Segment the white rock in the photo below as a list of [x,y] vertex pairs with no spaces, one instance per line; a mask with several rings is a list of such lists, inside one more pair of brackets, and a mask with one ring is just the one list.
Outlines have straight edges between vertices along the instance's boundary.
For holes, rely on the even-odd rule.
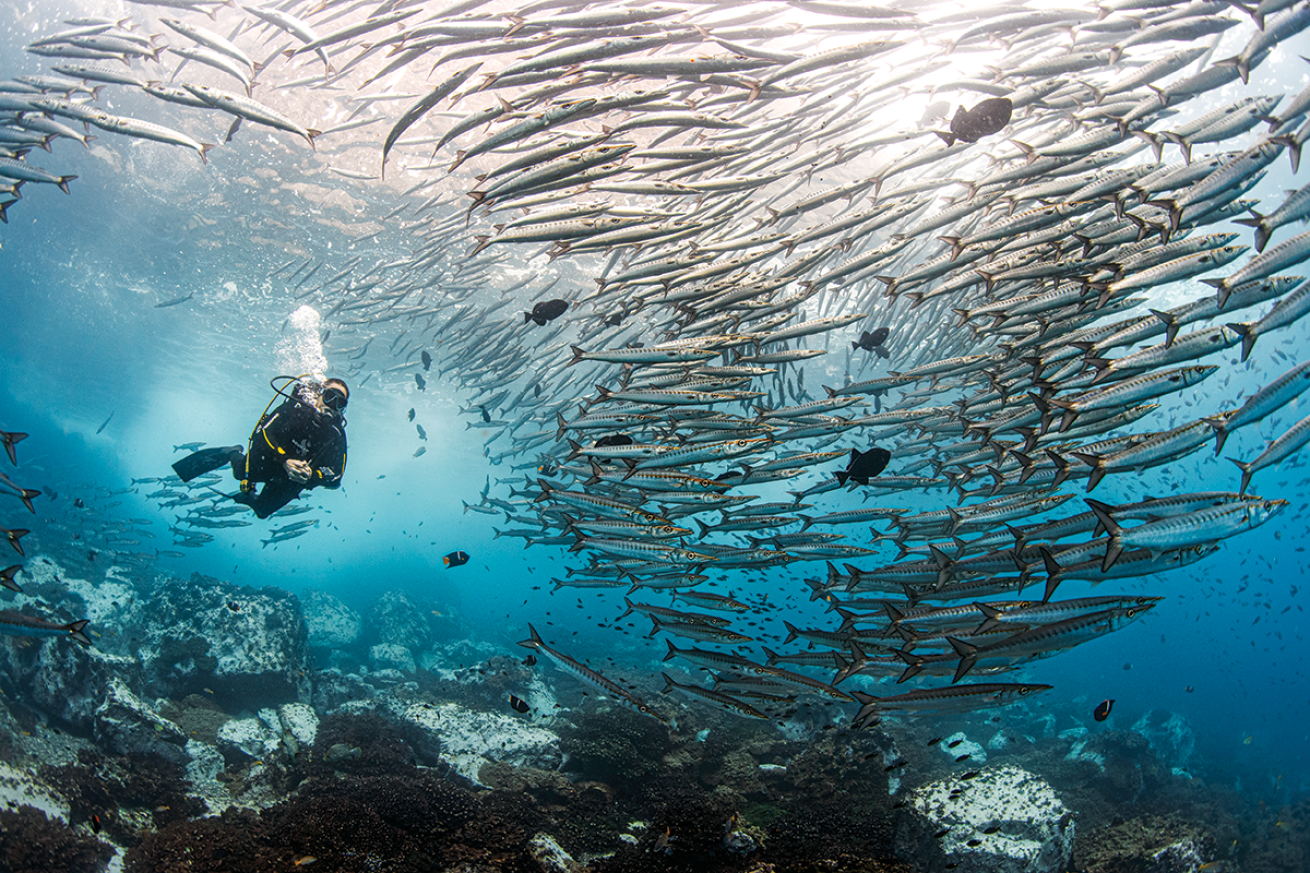
[[574,873],[580,868],[577,863],[557,842],[553,837],[544,833],[539,833],[532,838],[529,844],[529,852],[545,873]]
[[431,736],[434,742],[440,742],[440,757],[460,774],[479,784],[477,776],[482,766],[489,761],[504,762],[517,767],[528,766],[544,769],[555,769],[561,760],[557,734],[504,714],[474,711],[453,703],[430,705],[415,703],[399,703],[391,708],[395,718],[408,722]]
[[225,769],[225,763],[221,754],[216,746],[193,739],[188,739],[185,748],[190,760],[186,766],[186,775],[196,794],[205,801],[210,814],[218,814],[231,803],[227,788],[217,777]]
[[319,724],[319,719],[313,708],[306,704],[300,703],[291,703],[280,706],[277,711],[282,729],[293,736],[302,747],[312,747],[315,741]]
[[9,809],[14,809],[20,806],[31,806],[40,810],[50,818],[67,822],[69,815],[68,805],[54,796],[27,770],[12,767],[4,762],[0,762],[0,804]]
[[187,739],[183,730],[173,722],[161,716],[148,704],[135,695],[121,679],[114,677],[109,683],[104,700],[95,712],[93,733],[98,743],[119,754],[138,754],[153,752],[180,762],[184,756],[182,750]]
[[280,740],[270,729],[257,718],[231,719],[222,725],[217,732],[218,747],[225,751],[236,751],[254,759],[261,759],[276,752],[280,745]]
[[[942,740],[938,747],[953,760],[965,754],[970,755],[969,763],[971,767],[979,767],[985,764],[987,759],[986,750],[979,744],[968,739],[964,732],[958,732]],[[953,747],[949,744],[960,741]]]
[[321,591],[310,589],[299,595],[309,635],[310,646],[334,648],[349,645],[359,638],[362,628],[361,616],[336,597]]
[[[1071,814],[1048,784],[1033,774],[1011,765],[986,770],[968,782],[952,776],[921,787],[908,795],[912,814],[906,817],[896,836],[896,852],[899,857],[912,858],[922,869],[943,869],[948,860],[956,864],[955,873],[1064,873],[1071,856],[1075,829]],[[957,788],[965,788],[963,794],[951,799],[950,792]],[[1001,831],[989,835],[982,831],[997,825]],[[975,848],[967,845],[969,840],[981,841]],[[943,829],[950,829],[943,838],[935,837]]]
[[412,673],[416,670],[415,660],[410,650],[404,646],[392,643],[383,643],[372,647],[369,652],[369,662],[374,671],[395,670]]

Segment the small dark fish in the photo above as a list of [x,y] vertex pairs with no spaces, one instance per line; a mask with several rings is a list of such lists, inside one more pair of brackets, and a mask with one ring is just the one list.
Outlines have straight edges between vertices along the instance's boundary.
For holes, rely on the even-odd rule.
[[421,352],[421,360],[424,371],[429,371],[432,361],[431,355],[425,350]]
[[884,767],[884,772],[891,772],[891,771],[905,766],[908,762],[906,759],[901,759],[890,764]]
[[948,743],[948,749],[953,749],[957,747],[963,743],[963,739],[958,739]]
[[12,465],[17,466],[15,446],[19,442],[27,438],[29,434],[18,432],[8,432],[0,431],[0,440],[3,444]]
[[225,136],[224,143],[230,143],[241,127],[242,117],[238,116],[234,120],[230,126]]
[[416,458],[421,456],[426,453],[426,446],[420,446],[414,453],[412,457]]
[[984,99],[969,111],[960,105],[951,122],[951,129],[949,133],[936,132],[945,141],[948,147],[954,145],[956,141],[971,143],[977,142],[980,138],[999,132],[1010,122],[1014,105],[1010,99],[1001,97]]
[[534,655],[529,654],[529,655],[525,657],[523,661],[523,665],[529,667],[535,666],[537,664],[537,660]]
[[960,775],[962,776],[958,777],[963,780],[970,780],[980,775],[981,771],[973,770]]
[[966,841],[966,845],[970,847],[976,847],[981,845],[982,841],[978,839],[974,838]]
[[634,444],[634,440],[630,437],[624,434],[613,434],[604,437],[596,441],[595,447],[599,448],[613,446],[625,446]]
[[999,832],[1002,828],[998,825],[993,825],[981,831],[984,835],[991,835]]
[[443,557],[443,564],[448,568],[460,566],[468,562],[470,557],[465,551],[455,551]]
[[926,744],[930,747],[937,745],[943,741],[944,737],[938,737],[931,740]]
[[569,303],[561,298],[537,303],[531,312],[524,312],[524,325],[530,321],[542,326],[562,315],[568,309]]
[[78,509],[85,508],[85,502],[80,498],[74,498],[73,505]]
[[90,818],[90,823],[94,834],[99,834],[101,831],[102,825],[100,817],[96,814],[92,814]]
[[1185,687],[1184,691],[1187,693],[1193,693],[1194,691],[1194,687],[1189,685]]
[[416,412],[414,408],[411,408],[408,412],[408,420],[412,422],[414,420]]
[[971,758],[971,753],[969,753],[956,757],[955,761],[958,763],[965,761]]
[[227,606],[231,611],[236,612],[241,612],[241,607],[239,603],[235,601],[229,601]]
[[114,412],[111,412],[109,416],[96,431],[97,435],[103,432],[114,416]]
[[427,435],[425,430],[421,424],[416,424],[417,433],[420,438],[425,441],[427,440]]
[[426,383],[421,374],[415,373],[415,381],[419,391],[424,391],[426,388]]
[[490,423],[492,420],[490,415],[485,406],[480,406],[479,408],[483,422],[486,423]]
[[944,828],[934,834],[934,839],[941,839],[949,833],[951,829],[949,828]]
[[534,397],[538,399],[541,395],[542,391],[541,385],[538,383],[533,385]]
[[528,703],[520,698],[510,693],[509,697],[509,701],[512,709],[521,714],[526,713],[531,709]]
[[890,333],[889,328],[883,327],[871,332],[863,331],[858,341],[852,341],[852,350],[857,348],[876,353],[881,357],[888,358],[889,354],[883,346]]
[[1103,722],[1110,716],[1114,702],[1114,699],[1106,699],[1096,707],[1093,713],[1094,719],[1098,722]]
[[890,452],[884,449],[873,448],[862,453],[855,449],[851,449],[851,456],[847,468],[834,474],[840,485],[845,485],[848,479],[862,485],[869,485],[869,479],[878,476],[887,466],[891,457]]
[[186,296],[170,300],[160,304],[156,304],[154,308],[165,308],[178,305],[191,299],[194,297],[194,291]]

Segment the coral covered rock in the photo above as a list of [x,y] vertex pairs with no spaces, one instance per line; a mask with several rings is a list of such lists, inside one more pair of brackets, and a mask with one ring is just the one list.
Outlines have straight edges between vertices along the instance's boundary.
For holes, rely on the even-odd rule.
[[296,596],[273,588],[254,590],[195,574],[188,583],[174,582],[160,586],[145,606],[139,636],[146,641],[140,650],[150,693],[178,698],[192,692],[212,691],[217,701],[232,701],[235,709],[307,699],[309,693],[306,628]]
[[954,776],[932,782],[909,794],[910,814],[901,822],[896,835],[896,856],[912,861],[924,871],[945,871],[950,863],[958,873],[1064,873],[1072,852],[1075,829],[1072,815],[1048,783],[1033,774],[1013,766],[986,768],[970,781]]

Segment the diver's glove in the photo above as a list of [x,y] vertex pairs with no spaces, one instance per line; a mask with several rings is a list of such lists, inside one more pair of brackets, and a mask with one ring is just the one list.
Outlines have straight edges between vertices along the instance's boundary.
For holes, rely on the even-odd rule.
[[300,460],[293,460],[285,461],[285,467],[288,477],[293,481],[299,484],[305,484],[309,482],[312,475],[312,469],[308,462]]

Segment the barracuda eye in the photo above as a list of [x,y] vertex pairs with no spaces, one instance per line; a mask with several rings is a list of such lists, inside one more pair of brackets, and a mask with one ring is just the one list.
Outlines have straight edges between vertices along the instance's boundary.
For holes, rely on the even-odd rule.
[[1030,690],[1027,686],[1019,688],[1018,693],[1022,696],[1027,695]]

